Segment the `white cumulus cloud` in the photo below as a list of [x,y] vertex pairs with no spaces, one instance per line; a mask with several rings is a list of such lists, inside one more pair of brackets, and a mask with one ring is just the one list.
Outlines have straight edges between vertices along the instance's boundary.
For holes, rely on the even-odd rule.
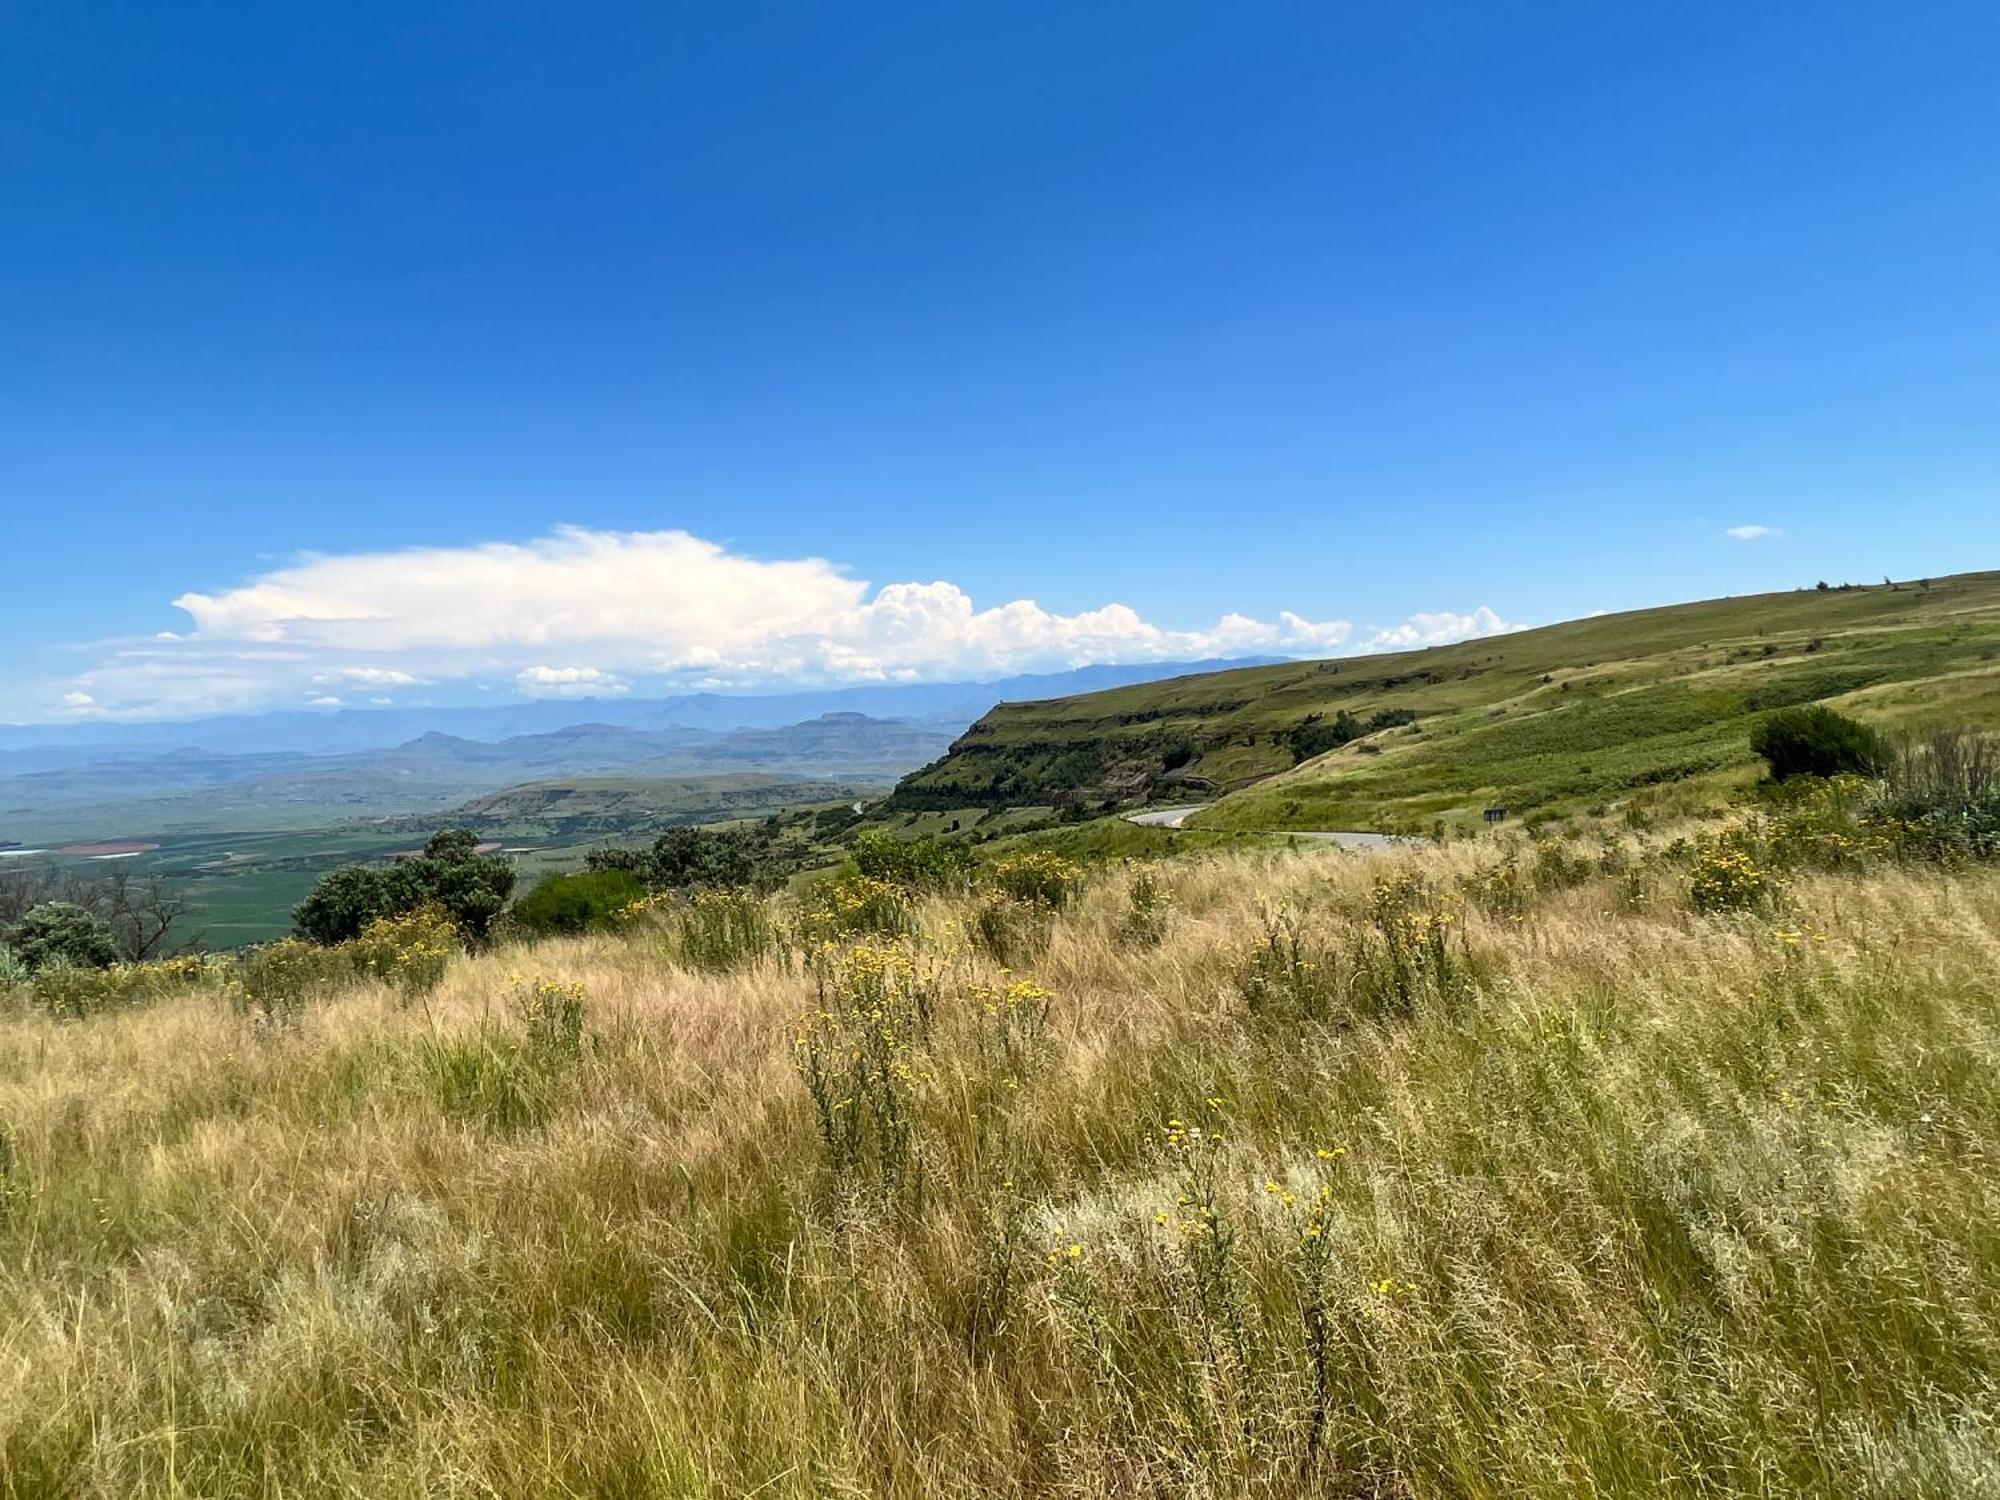
[[614,675],[593,667],[555,667],[537,664],[516,674],[516,684],[525,695],[532,697],[574,697],[619,695],[629,691],[629,685]]
[[461,691],[501,684],[535,697],[608,696],[632,691],[982,678],[1101,662],[1140,662],[1251,655],[1310,656],[1444,643],[1514,629],[1490,609],[1416,614],[1400,624],[1360,632],[1345,619],[1314,620],[1285,609],[1269,620],[1231,612],[1207,628],[1169,628],[1116,601],[1066,614],[1025,598],[981,607],[958,585],[941,579],[871,584],[826,558],[752,558],[683,531],[624,532],[565,527],[530,541],[307,556],[223,590],[183,592],[175,601],[194,628],[115,645],[96,666],[63,685],[92,699],[72,710],[197,713],[251,707],[288,694],[349,684],[375,691],[442,685]]
[[322,683],[345,682],[374,687],[409,686],[421,684],[426,680],[404,670],[379,666],[357,666],[349,665],[316,676],[314,680]]
[[1726,535],[1738,541],[1749,542],[1780,537],[1784,534],[1780,528],[1761,524],[1745,524],[1726,528]]
[[1366,650],[1399,650],[1442,645],[1520,630],[1523,626],[1506,622],[1490,608],[1480,606],[1469,613],[1439,612],[1414,614],[1400,625],[1377,630],[1366,639]]

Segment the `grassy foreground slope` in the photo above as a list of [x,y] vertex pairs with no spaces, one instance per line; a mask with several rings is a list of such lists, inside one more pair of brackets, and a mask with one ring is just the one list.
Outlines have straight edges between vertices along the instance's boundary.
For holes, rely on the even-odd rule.
[[[260,1017],[205,993],[76,1020],[0,1017],[0,1493],[20,1497],[865,1495],[1572,1496],[1576,1494],[1951,1497],[1993,1493],[2000,1460],[2000,881],[1992,872],[1799,875],[1772,915],[1694,915],[1681,865],[1560,862],[1561,886],[1462,905],[1434,893],[1501,891],[1492,841],[1360,858],[1321,848],[1108,871],[1067,906],[1023,977],[966,945],[981,911],[970,898],[883,907],[910,934],[801,955],[748,940],[725,972],[689,967],[661,929],[462,959],[419,1001],[367,984]],[[1277,905],[1376,1008],[1331,1003],[1259,914]]]
[[[2000,725],[2000,573],[1980,573],[1891,587],[1796,591],[1609,615],[1432,650],[1236,670],[992,710],[932,766],[905,779],[896,796],[902,806],[1044,802],[1063,794],[1089,799],[1233,792],[1195,823],[1248,829],[1407,828],[1474,819],[1487,804],[1524,812],[1571,811],[1641,795],[1673,804],[1699,802],[1753,774],[1746,733],[1755,713],[1821,699],[1882,724],[1940,715],[1960,724]],[[1419,723],[1371,733],[1296,766],[1295,735],[1347,711],[1365,720],[1386,709],[1415,712]]]

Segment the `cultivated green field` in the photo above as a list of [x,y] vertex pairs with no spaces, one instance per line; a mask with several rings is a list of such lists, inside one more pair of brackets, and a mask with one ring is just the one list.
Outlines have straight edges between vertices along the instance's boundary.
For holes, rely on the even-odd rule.
[[[437,813],[314,825],[288,826],[287,809],[273,809],[273,828],[156,828],[141,821],[94,815],[66,826],[56,819],[43,829],[53,845],[118,837],[159,846],[117,862],[136,877],[163,876],[188,897],[191,909],[180,938],[197,937],[204,948],[227,949],[275,938],[290,930],[292,911],[320,876],[341,865],[379,860],[420,847],[438,827],[463,826],[510,850],[524,888],[549,871],[575,868],[593,848],[648,841],[669,827],[726,822],[849,803],[863,792],[840,783],[789,779],[755,772],[684,778],[580,778],[511,788]],[[84,856],[66,857],[52,851],[21,861],[0,861],[0,872],[52,867],[89,877],[109,865]]]
[[[1756,714],[1819,699],[1889,727],[1934,718],[1975,726],[2000,724],[2000,572],[1895,585],[1797,591],[1610,615],[1432,650],[1206,674],[1079,697],[997,707],[962,737],[945,759],[904,780],[898,806],[1036,803],[1061,798],[1219,800],[1195,825],[1244,829],[1418,829],[1477,820],[1485,806],[1504,805],[1515,815],[1577,812],[1643,802],[1664,813],[1712,802],[1756,775],[1746,737]],[[1385,709],[1415,713],[1417,724],[1380,730],[1295,765],[1294,735],[1345,711],[1365,719]]]

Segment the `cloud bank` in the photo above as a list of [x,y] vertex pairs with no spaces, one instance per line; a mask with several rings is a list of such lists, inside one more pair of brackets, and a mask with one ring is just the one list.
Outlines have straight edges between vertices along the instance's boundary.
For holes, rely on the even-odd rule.
[[1396,625],[1360,632],[1346,619],[1315,621],[1288,610],[1267,621],[1231,612],[1206,629],[1168,629],[1118,602],[1071,614],[1053,612],[1026,598],[981,609],[958,585],[943,580],[872,585],[825,558],[759,560],[682,531],[622,532],[566,527],[527,542],[306,557],[217,593],[187,592],[172,602],[192,619],[192,630],[116,645],[93,667],[62,686],[68,714],[194,713],[336,699],[343,689],[380,693],[503,685],[531,697],[591,697],[638,691],[978,678],[1104,662],[1138,662],[1256,654],[1314,656],[1441,644],[1516,629],[1489,609],[1419,613]]

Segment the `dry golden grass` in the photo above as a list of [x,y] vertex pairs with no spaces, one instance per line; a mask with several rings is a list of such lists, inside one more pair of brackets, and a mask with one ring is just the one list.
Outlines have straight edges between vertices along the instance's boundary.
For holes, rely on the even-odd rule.
[[[267,1023],[203,994],[85,1020],[0,1020],[0,1116],[10,1151],[0,1210],[0,1494],[183,1496],[1977,1494],[2000,1493],[2000,878],[1896,871],[1800,879],[1775,917],[1694,916],[1671,868],[1532,895],[1518,919],[1447,899],[1449,974],[1419,967],[1406,1014],[1362,1016],[1375,887],[1407,875],[1449,898],[1494,861],[1486,845],[1356,858],[1320,848],[1154,868],[1170,903],[1156,942],[1132,925],[1133,870],[1105,872],[1056,920],[1032,978],[1055,997],[1003,1015],[1008,976],[974,945],[972,903],[928,898],[903,954],[934,998],[846,1108],[871,1111],[837,1160],[800,1075],[801,1020],[822,1007],[865,1029],[873,1002],[820,995],[811,956],[780,951],[725,974],[684,970],[656,932],[558,942],[463,960],[420,1002],[370,983]],[[1244,1003],[1241,965],[1281,905],[1336,974],[1324,1019]],[[585,1035],[530,1029],[519,1006],[537,979],[582,987]]]

